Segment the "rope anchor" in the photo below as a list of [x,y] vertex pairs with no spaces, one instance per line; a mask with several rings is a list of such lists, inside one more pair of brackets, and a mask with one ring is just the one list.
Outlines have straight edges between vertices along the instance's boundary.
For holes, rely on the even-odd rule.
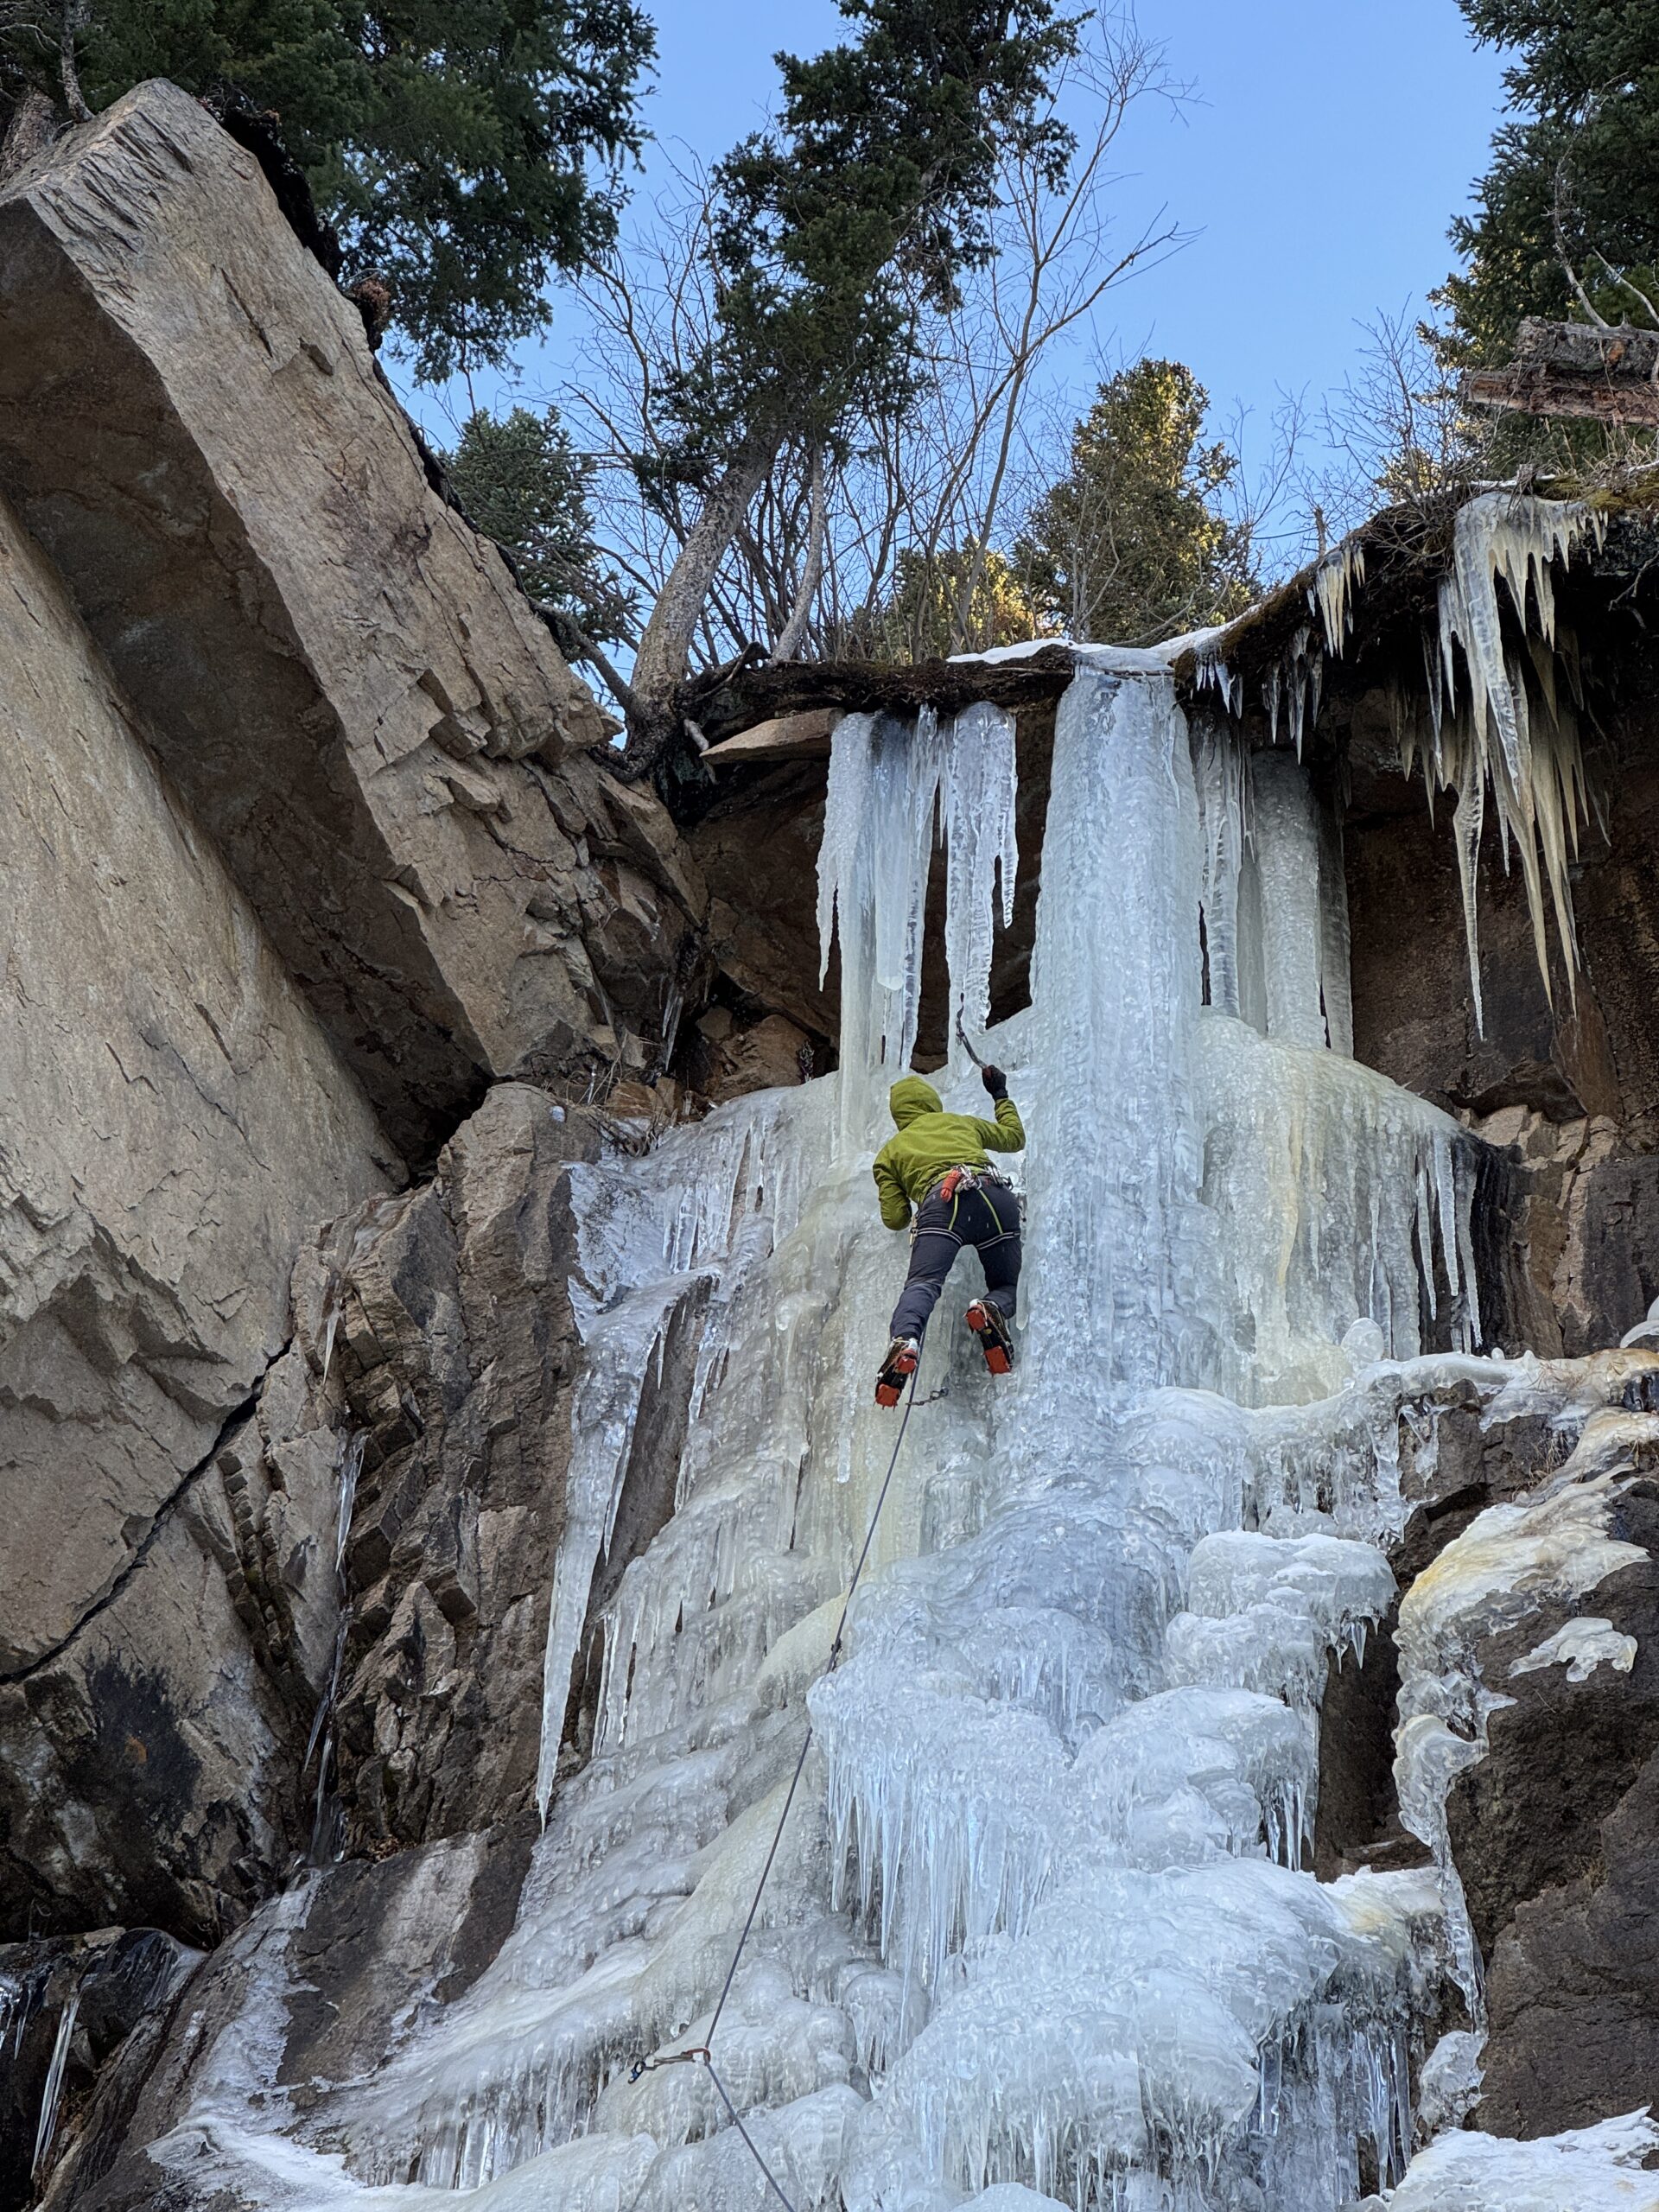
[[711,2064],[711,2053],[707,2046],[696,2046],[682,2050],[654,2056],[640,2056],[630,2069],[627,2078],[630,2083],[635,2083],[646,2074],[676,2063],[701,2062],[705,2064]]

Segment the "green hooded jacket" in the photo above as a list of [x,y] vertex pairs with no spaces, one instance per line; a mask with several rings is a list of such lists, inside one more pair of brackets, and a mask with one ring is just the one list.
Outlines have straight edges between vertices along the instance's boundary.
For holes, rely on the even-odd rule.
[[872,1171],[879,1191],[882,1222],[893,1230],[906,1227],[912,1210],[950,1168],[961,1165],[977,1169],[988,1166],[988,1150],[1015,1152],[1024,1147],[1025,1134],[1018,1109],[1006,1096],[995,1102],[995,1121],[944,1112],[938,1093],[922,1077],[910,1074],[892,1085],[888,1103],[898,1130],[876,1156]]

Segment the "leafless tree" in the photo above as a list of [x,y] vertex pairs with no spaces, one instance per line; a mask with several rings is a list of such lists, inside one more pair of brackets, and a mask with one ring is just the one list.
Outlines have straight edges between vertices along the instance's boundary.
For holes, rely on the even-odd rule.
[[[718,666],[757,644],[778,658],[855,639],[889,590],[900,559],[950,560],[954,634],[965,639],[987,557],[1052,454],[1033,453],[1033,429],[1046,429],[1052,412],[1036,404],[1041,377],[1059,341],[1084,327],[1113,285],[1182,244],[1181,232],[1162,213],[1124,238],[1118,234],[1114,152],[1132,109],[1147,99],[1181,99],[1158,48],[1127,14],[1103,10],[1056,99],[1078,128],[1079,147],[1062,189],[1051,188],[1034,163],[1010,156],[1002,176],[993,256],[965,282],[959,306],[946,315],[912,302],[913,333],[924,372],[913,404],[892,417],[854,425],[836,452],[804,439],[786,448],[751,487],[734,477],[741,508],[712,524],[730,537],[695,625],[694,663]],[[645,226],[581,288],[588,325],[580,377],[559,402],[597,462],[596,499],[617,563],[648,604],[659,600],[693,530],[707,526],[708,509],[653,474],[662,384],[697,359],[717,308],[708,252],[710,188],[704,172],[683,162]]]
[[1339,536],[1369,517],[1382,501],[1406,505],[1421,505],[1434,495],[1480,481],[1491,464],[1491,425],[1464,405],[1455,377],[1441,365],[1438,326],[1405,309],[1379,314],[1367,327],[1357,368],[1320,410],[1318,427],[1327,459],[1301,474],[1299,486],[1313,536],[1322,518],[1327,535]]

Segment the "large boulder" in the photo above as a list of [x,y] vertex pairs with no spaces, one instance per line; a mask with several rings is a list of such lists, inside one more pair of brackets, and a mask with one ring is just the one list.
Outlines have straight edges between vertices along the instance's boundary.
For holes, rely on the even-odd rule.
[[702,892],[655,798],[623,789],[588,753],[608,728],[500,559],[433,487],[409,424],[377,368],[358,314],[290,229],[257,164],[187,94],[159,81],[139,87],[14,179],[0,195],[0,480],[58,566],[126,690],[149,715],[161,754],[406,1155],[426,1159],[497,1076],[586,1076],[658,1051]]
[[[286,1847],[257,1780],[287,1719],[251,1681],[258,1664],[237,1607],[247,1577],[225,1465],[289,1333],[289,1275],[307,1227],[388,1187],[401,1171],[372,1110],[188,810],[149,756],[132,714],[51,569],[0,499],[0,871],[7,883],[6,1019],[0,1029],[0,1934],[147,1918],[201,1933],[219,1926],[226,1898],[250,1899]],[[316,1619],[299,1673],[326,1671],[328,1625]],[[300,1498],[299,1525],[331,1508]],[[290,1541],[293,1590],[306,1579]],[[312,1484],[334,1495],[331,1463]]]

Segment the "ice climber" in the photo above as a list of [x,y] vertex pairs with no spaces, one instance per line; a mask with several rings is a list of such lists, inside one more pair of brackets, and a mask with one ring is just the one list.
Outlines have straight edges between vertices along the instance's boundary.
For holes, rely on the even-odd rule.
[[893,1084],[888,1098],[896,1129],[873,1163],[883,1223],[893,1230],[911,1227],[912,1248],[907,1279],[891,1320],[892,1341],[877,1377],[876,1402],[893,1406],[919,1361],[921,1337],[957,1256],[964,1243],[976,1247],[984,1274],[986,1295],[969,1303],[965,1314],[993,1374],[1007,1373],[1013,1364],[1011,1329],[1021,1262],[1019,1198],[1006,1179],[990,1166],[987,1152],[1022,1150],[1026,1135],[1001,1069],[986,1065],[981,1077],[995,1103],[995,1121],[944,1112],[938,1092],[920,1077],[909,1075]]

